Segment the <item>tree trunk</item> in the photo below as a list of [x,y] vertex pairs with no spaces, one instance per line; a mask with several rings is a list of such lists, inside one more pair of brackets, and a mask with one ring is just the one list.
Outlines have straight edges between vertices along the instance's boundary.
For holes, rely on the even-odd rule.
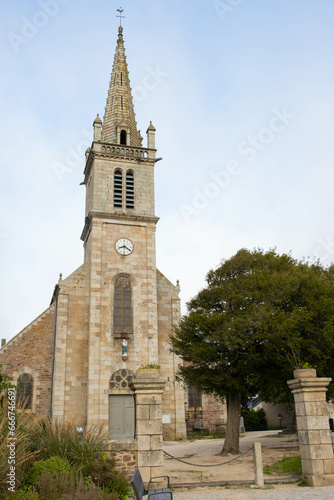
[[224,456],[230,453],[231,454],[240,455],[239,442],[240,417],[241,411],[241,395],[234,395],[226,398],[227,400],[227,420],[226,435],[224,445],[221,454]]

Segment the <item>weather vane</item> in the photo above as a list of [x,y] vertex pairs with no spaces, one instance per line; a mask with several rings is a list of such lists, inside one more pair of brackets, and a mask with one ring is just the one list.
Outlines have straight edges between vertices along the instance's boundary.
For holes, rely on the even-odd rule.
[[122,22],[122,18],[125,18],[125,16],[122,16],[122,14],[124,10],[120,7],[120,9],[117,9],[117,12],[119,12],[119,15],[115,16],[120,18],[120,26],[122,25],[121,22]]

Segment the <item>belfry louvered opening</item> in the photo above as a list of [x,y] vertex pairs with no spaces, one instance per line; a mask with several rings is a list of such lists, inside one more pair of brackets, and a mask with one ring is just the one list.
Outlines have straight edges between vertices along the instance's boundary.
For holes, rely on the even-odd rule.
[[122,209],[122,196],[123,184],[122,171],[120,170],[116,170],[114,174],[114,208],[117,209]]
[[121,130],[120,135],[120,144],[122,145],[126,145],[127,143],[127,134],[126,130]]
[[134,176],[133,174],[130,170],[126,175],[126,209],[129,210],[133,210],[134,208]]

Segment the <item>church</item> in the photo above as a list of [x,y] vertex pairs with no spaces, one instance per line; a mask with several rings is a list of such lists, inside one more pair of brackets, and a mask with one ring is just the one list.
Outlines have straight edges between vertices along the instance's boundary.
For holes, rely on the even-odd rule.
[[84,247],[84,263],[64,280],[61,276],[54,290],[49,308],[0,349],[0,361],[3,371],[13,378],[13,383],[22,388],[17,397],[26,401],[27,410],[47,413],[53,418],[61,418],[72,421],[83,428],[95,424],[108,424],[111,440],[133,439],[134,434],[135,410],[133,397],[129,387],[137,368],[150,365],[160,365],[160,375],[166,379],[163,397],[163,426],[165,439],[182,439],[186,437],[186,419],[190,423],[202,418],[199,427],[206,426],[212,430],[224,425],[226,421],[226,407],[212,398],[189,391],[174,378],[181,360],[171,352],[168,340],[173,328],[180,320],[179,285],[171,283],[156,267],[155,229],[159,218],[155,215],[154,196],[154,168],[159,159],[155,145],[155,128],[151,122],[147,129],[145,142],[137,128],[124,45],[123,30],[120,26],[103,122],[98,114],[93,125],[93,142],[87,151],[83,183],[86,189],[85,222],[81,237]]

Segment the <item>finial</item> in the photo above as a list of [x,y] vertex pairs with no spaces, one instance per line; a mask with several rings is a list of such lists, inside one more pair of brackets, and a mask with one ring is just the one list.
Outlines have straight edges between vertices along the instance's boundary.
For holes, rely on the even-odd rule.
[[153,131],[155,132],[156,130],[153,124],[152,125],[152,121],[150,121],[150,124],[147,130],[147,132],[149,131]]
[[[125,18],[125,16],[122,16],[122,13],[125,11],[120,7],[121,8],[117,9],[117,12],[121,13],[115,17],[119,17],[120,19],[120,28],[122,25],[121,26],[122,18]],[[119,30],[120,35],[122,33],[122,29],[121,31]]]

